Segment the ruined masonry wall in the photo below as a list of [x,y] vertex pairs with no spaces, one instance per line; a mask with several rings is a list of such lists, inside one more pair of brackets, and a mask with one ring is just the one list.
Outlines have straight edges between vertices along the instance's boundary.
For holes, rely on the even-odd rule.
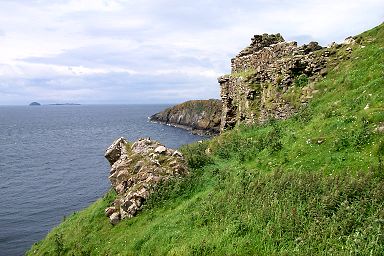
[[[239,53],[236,57],[231,60],[231,74],[220,77],[218,79],[221,89],[221,96],[223,104],[221,123],[221,131],[232,128],[237,124],[242,123],[251,124],[264,122],[272,118],[279,119],[284,119],[292,115],[297,109],[297,102],[292,102],[286,99],[285,94],[293,92],[289,90],[295,85],[295,80],[304,75],[310,81],[314,80],[318,77],[326,74],[327,51],[322,51],[323,48],[314,42],[298,47],[296,42],[285,42],[280,34],[272,35],[264,34],[254,36],[250,45]],[[304,92],[300,97],[300,104],[305,104],[311,96],[310,89],[310,85],[304,88],[298,88]]]

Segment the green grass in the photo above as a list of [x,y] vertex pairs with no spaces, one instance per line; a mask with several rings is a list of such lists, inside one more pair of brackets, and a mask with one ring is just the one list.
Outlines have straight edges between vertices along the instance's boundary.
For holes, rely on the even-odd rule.
[[[384,173],[382,160],[384,156],[384,136],[373,131],[384,119],[384,24],[358,36],[358,40],[365,48],[354,44],[352,54],[343,61],[331,63],[327,77],[314,85],[318,92],[310,104],[290,119],[282,121],[271,121],[261,126],[247,127],[238,127],[211,140],[186,146],[181,149],[187,158],[192,174],[185,179],[160,186],[137,217],[122,221],[116,226],[110,225],[103,212],[113,199],[113,191],[86,209],[69,217],[49,233],[45,239],[34,245],[28,255],[384,255]],[[337,50],[342,57],[346,46]]]

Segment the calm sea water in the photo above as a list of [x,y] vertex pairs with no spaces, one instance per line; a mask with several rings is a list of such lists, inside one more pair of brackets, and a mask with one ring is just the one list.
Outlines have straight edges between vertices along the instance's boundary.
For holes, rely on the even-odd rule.
[[159,141],[169,147],[177,148],[182,145],[202,138],[180,129],[148,122],[147,117],[156,112],[160,111],[167,106],[161,105],[83,106],[40,106],[34,107],[24,106],[0,106],[0,255],[23,255],[33,244],[42,238],[67,215],[84,208],[104,194],[110,186],[108,178],[109,166],[107,161],[103,156],[105,150],[116,138],[123,136],[132,141],[142,137],[150,137]]

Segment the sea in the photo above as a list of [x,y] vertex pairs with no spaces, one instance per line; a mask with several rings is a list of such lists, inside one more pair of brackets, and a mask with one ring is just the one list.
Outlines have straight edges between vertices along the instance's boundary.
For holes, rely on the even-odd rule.
[[108,178],[110,166],[104,156],[105,149],[117,138],[124,137],[130,141],[143,137],[148,137],[159,141],[168,147],[175,148],[204,138],[181,129],[147,121],[149,116],[166,108],[168,105],[43,105],[41,106],[0,106],[0,255],[23,255],[36,242],[44,238],[51,229],[57,225],[67,216],[76,211],[80,211],[99,198],[111,187]]

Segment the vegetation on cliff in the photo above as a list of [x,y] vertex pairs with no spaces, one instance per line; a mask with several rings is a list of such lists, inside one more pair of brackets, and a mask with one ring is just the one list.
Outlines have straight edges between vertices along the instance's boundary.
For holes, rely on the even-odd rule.
[[90,255],[298,255],[382,255],[384,248],[384,87],[384,24],[355,37],[357,43],[350,45],[351,53],[346,55],[344,47],[338,48],[334,58],[330,59],[327,77],[312,85],[317,92],[311,101],[296,114],[285,120],[271,121],[252,126],[239,126],[211,140],[186,146],[181,149],[188,162],[191,173],[186,179],[159,187],[146,204],[140,215],[112,226],[104,215],[104,210],[112,201],[115,195],[112,191],[85,210],[68,217],[43,240],[34,245],[28,255]]
[[163,123],[172,125],[186,129],[190,130],[197,133],[218,133],[220,128],[221,114],[222,105],[220,100],[214,99],[208,100],[194,100],[188,101],[166,109],[163,111],[155,114],[150,117],[150,120]]

